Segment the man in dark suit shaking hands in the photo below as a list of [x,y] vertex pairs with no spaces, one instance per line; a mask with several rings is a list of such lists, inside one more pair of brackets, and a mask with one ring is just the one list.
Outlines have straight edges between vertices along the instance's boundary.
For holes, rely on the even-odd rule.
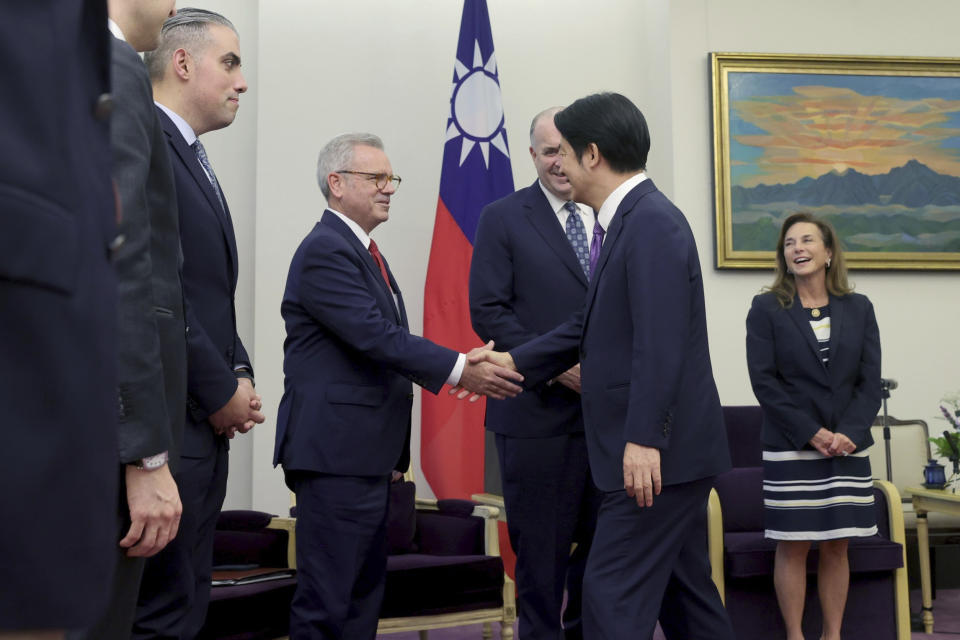
[[684,216],[644,174],[650,138],[642,113],[626,98],[617,94],[596,94],[578,100],[554,116],[561,135],[562,169],[573,187],[573,198],[594,207],[605,236],[582,311],[549,334],[492,359],[515,364],[530,386],[551,378],[579,360],[582,368],[582,401],[591,471],[604,496],[584,581],[584,636],[606,640],[652,637],[658,617],[668,639],[733,639],[730,624],[711,578],[706,546],[706,503],[713,477],[729,468],[729,456],[719,399],[712,373],[707,339],[702,278],[694,237]]
[[409,333],[403,298],[387,262],[369,234],[388,218],[391,199],[399,184],[379,138],[369,134],[345,134],[331,140],[319,154],[317,178],[329,207],[293,255],[281,308],[287,335],[284,345],[285,390],[278,411],[274,464],[283,464],[286,482],[297,495],[297,537],[298,583],[291,610],[290,638],[372,640],[376,633],[386,567],[386,514],[390,474],[408,468],[413,382],[436,394],[445,383],[499,399],[521,391],[513,382],[523,379],[512,371],[487,363],[467,363],[466,356]]
[[234,298],[237,281],[238,255],[229,206],[199,136],[232,124],[247,86],[242,70],[239,37],[232,23],[220,14],[186,7],[164,23],[157,48],[144,56],[153,86],[156,109],[175,178],[183,261],[183,288],[188,307],[188,335],[187,402],[179,410],[187,415],[179,467],[176,476],[184,507],[180,533],[170,545],[146,564],[133,638],[194,638],[203,625],[208,605],[215,525],[226,494],[228,466],[228,438],[264,420],[252,382],[253,367],[237,331]]
[[[580,403],[580,366],[576,365],[553,381],[512,399],[487,401],[485,427],[495,435],[511,544],[517,555],[519,640],[582,638],[581,595],[583,572],[594,528],[599,495],[590,476]],[[560,134],[552,120],[559,106],[535,115],[530,130],[530,152],[539,180],[485,207],[479,220],[470,273],[471,319],[480,338],[495,340],[500,349],[509,349],[550,331],[582,307],[590,275],[589,258],[595,223],[594,210],[571,199],[571,185],[560,169]],[[569,593],[561,625],[561,611],[565,586]]]

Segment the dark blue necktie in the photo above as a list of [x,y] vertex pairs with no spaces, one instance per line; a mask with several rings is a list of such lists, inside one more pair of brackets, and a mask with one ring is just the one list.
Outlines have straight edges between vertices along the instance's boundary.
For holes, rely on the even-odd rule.
[[217,180],[204,148],[198,137],[192,145],[197,157],[203,168],[220,204],[222,210],[225,211],[224,203],[221,191]]
[[567,201],[563,206],[568,212],[565,228],[566,235],[574,250],[585,276],[589,279],[591,271],[591,253],[588,242],[584,225],[577,210],[576,204],[572,201]]

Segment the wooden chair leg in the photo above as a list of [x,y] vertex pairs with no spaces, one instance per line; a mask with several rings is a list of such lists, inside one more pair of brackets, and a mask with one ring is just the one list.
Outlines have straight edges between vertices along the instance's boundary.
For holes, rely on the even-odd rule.
[[507,623],[501,622],[501,640],[513,640],[514,636],[514,632],[512,623]]
[[426,630],[420,630],[419,632],[419,636],[420,640],[428,640],[428,631]]

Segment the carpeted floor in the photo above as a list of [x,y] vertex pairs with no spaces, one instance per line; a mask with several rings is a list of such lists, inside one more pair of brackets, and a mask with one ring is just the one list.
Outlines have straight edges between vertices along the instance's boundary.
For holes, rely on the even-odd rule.
[[[914,631],[911,636],[912,640],[960,640],[960,588],[950,590],[939,590],[934,605],[934,633],[930,635]],[[481,625],[429,631],[429,640],[481,640]],[[419,634],[414,632],[376,636],[381,640],[419,640]],[[920,610],[920,590],[911,591],[911,611],[915,613]],[[499,640],[499,629],[494,624],[493,639]],[[664,640],[658,628],[653,640]]]

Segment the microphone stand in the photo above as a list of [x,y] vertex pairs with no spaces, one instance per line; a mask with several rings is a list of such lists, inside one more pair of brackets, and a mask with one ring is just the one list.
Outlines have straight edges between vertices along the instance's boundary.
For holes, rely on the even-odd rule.
[[890,385],[887,379],[883,378],[881,381],[881,386],[883,410],[883,434],[885,447],[886,465],[886,473],[887,481],[892,483],[891,437],[887,407],[887,400],[890,396]]

